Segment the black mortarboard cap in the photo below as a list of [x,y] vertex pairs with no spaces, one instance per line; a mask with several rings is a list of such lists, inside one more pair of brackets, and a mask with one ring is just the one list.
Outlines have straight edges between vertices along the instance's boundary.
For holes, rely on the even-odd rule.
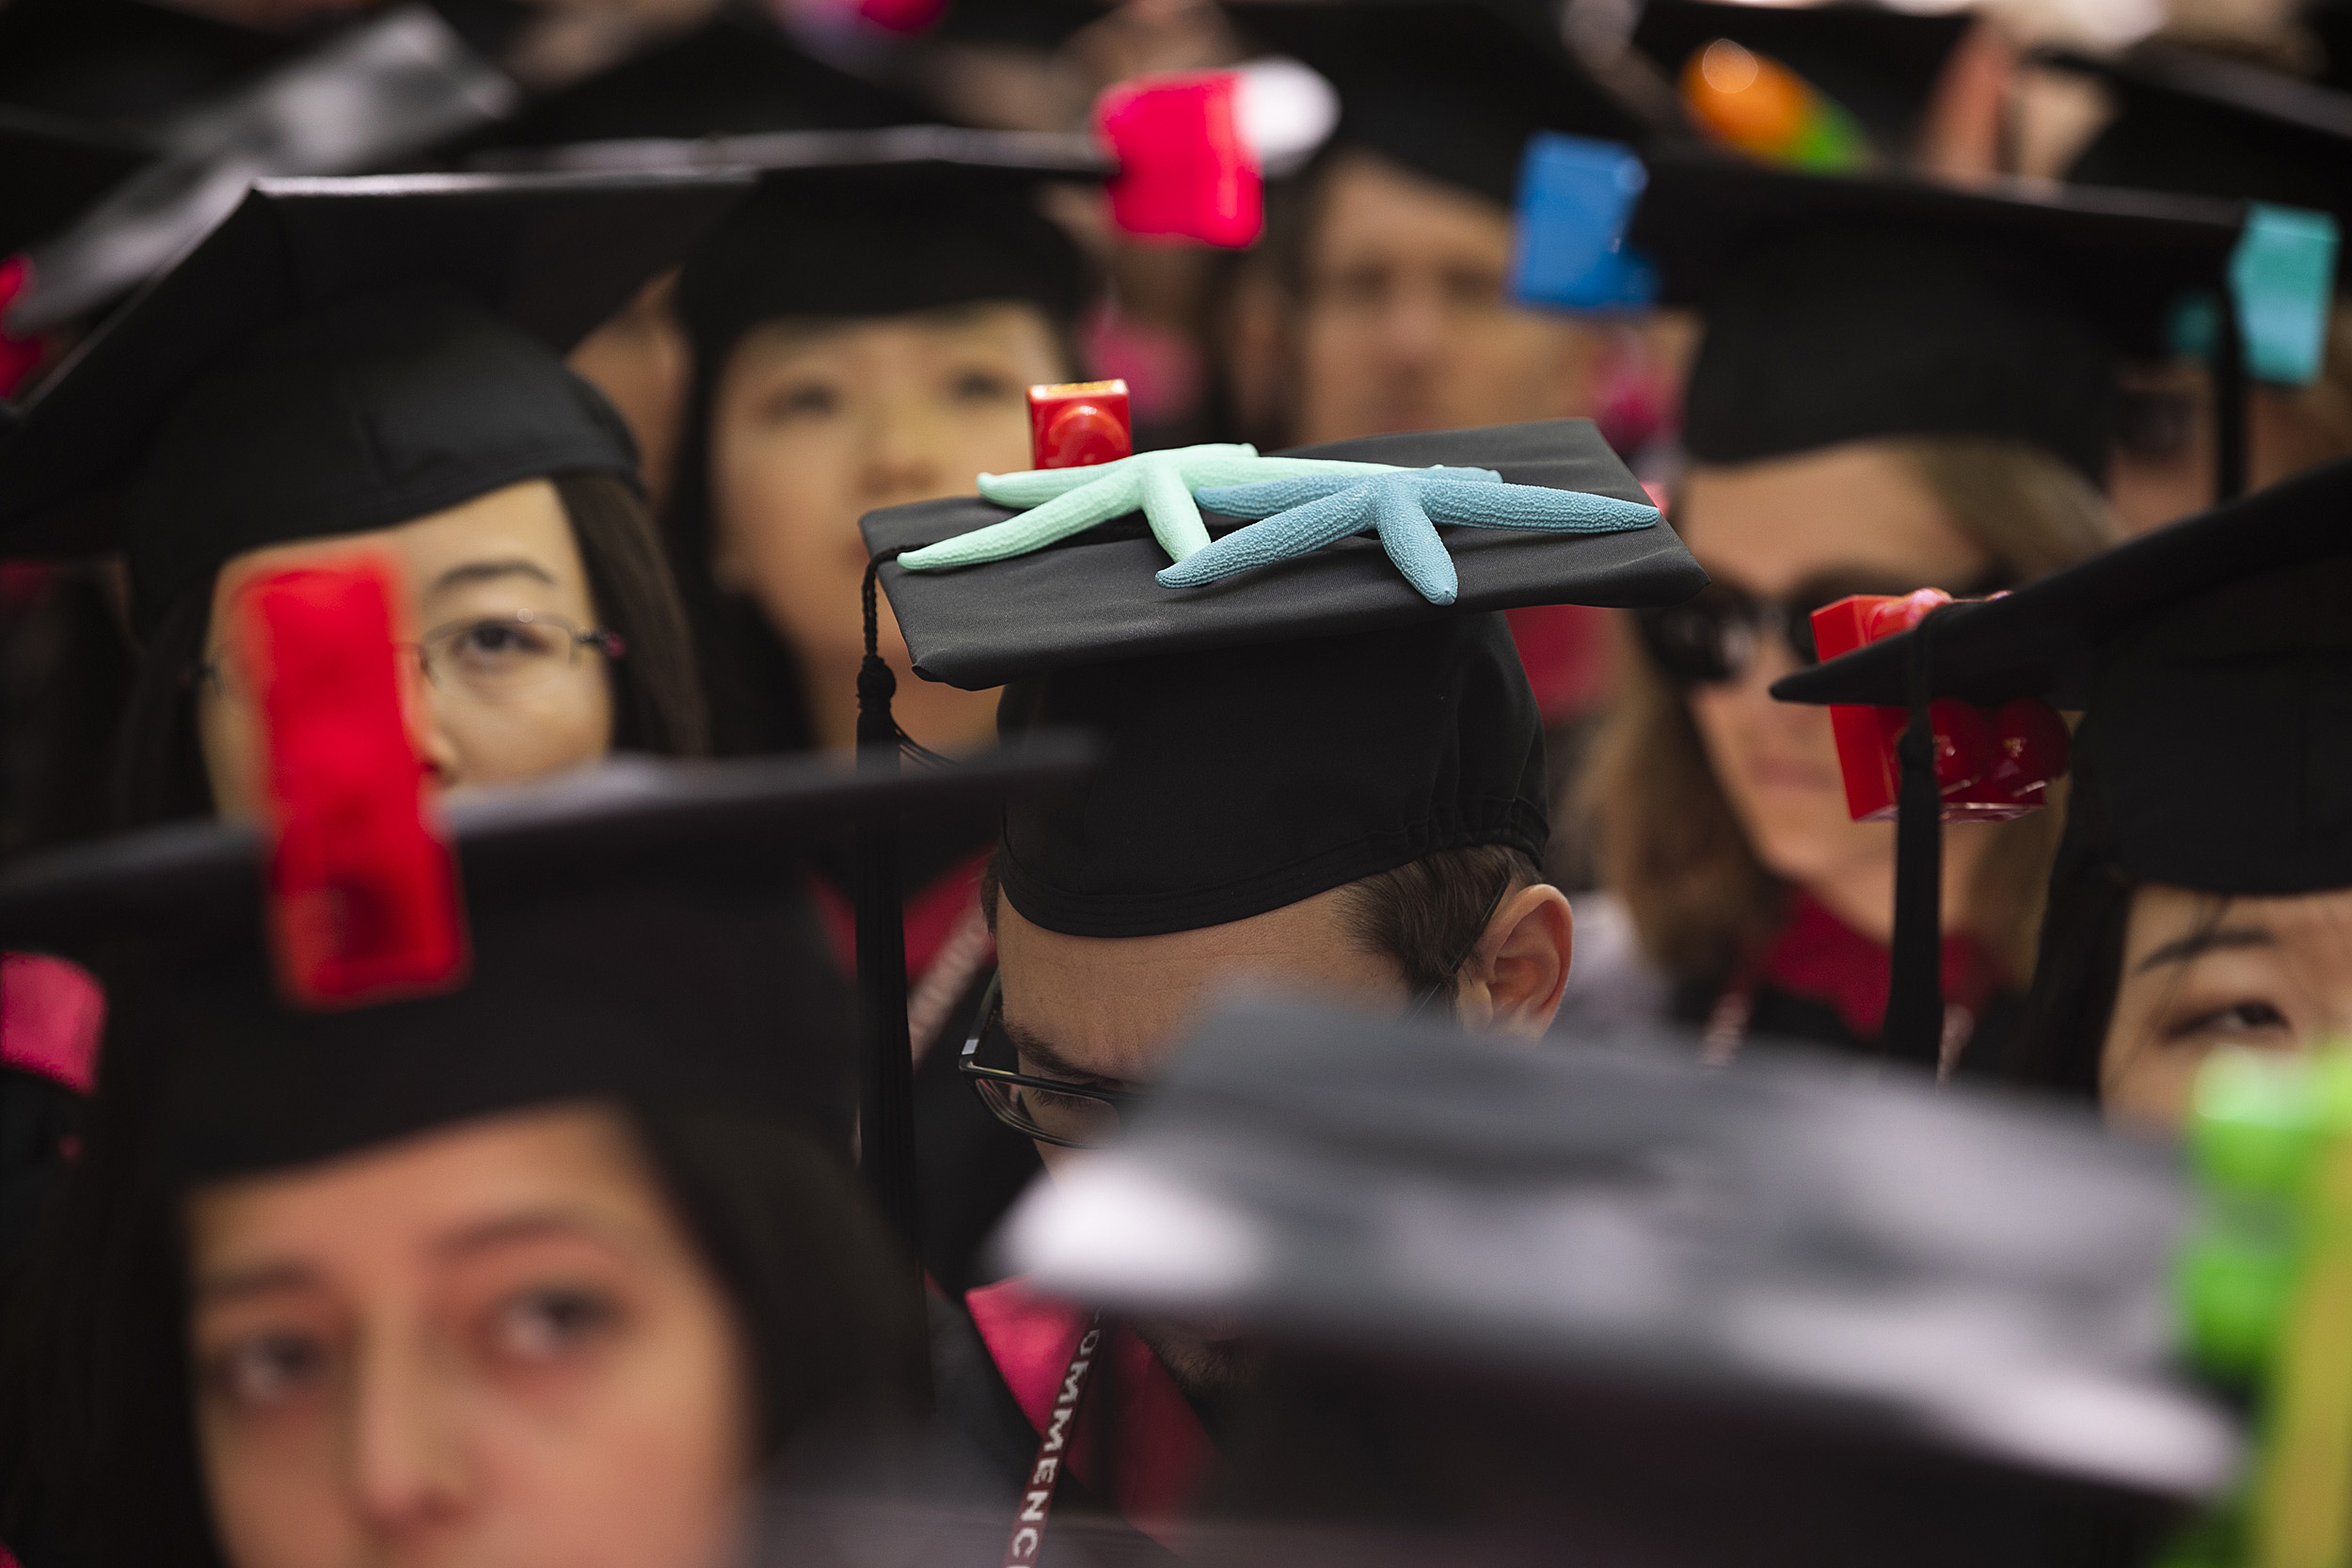
[[[2109,60],[2064,51],[2043,55],[2045,63],[2096,76],[2115,97],[2119,111],[2067,168],[2067,179],[2090,184],[2195,194],[2312,210],[2332,214],[2342,230],[2352,231],[2352,95],[2277,71],[2174,45],[2149,42]],[[2336,261],[2340,288],[2349,261],[2340,243]]]
[[2185,293],[2221,293],[2245,211],[2238,205],[2007,182],[1963,187],[1897,176],[1824,177],[1704,153],[1661,153],[1649,159],[1650,182],[1629,227],[1629,243],[1658,264],[1664,300],[1701,308],[1707,329],[1686,388],[1683,441],[1694,459],[1730,465],[1871,437],[1937,435],[2012,436],[2035,443],[2102,484],[2108,465],[2119,357],[2161,353],[2169,310]]
[[[1936,615],[1926,647],[1928,691],[1985,705],[2028,696],[2084,713],[2074,741],[2070,828],[2126,878],[2220,894],[2285,895],[2352,886],[2352,633],[2342,609],[2352,591],[2352,545],[2343,522],[2352,503],[2352,463],[2340,462],[2130,541],[1993,601],[1958,605]],[[1888,639],[1779,682],[1774,694],[1791,702],[1905,705],[1920,633]]]
[[987,46],[1014,47],[1051,52],[1061,47],[1071,37],[1110,13],[1112,7],[1104,0],[951,0],[927,37],[948,42]]
[[1522,155],[1530,137],[1541,130],[1630,144],[1645,140],[1652,127],[1586,71],[1565,46],[1549,6],[1509,0],[1235,0],[1227,12],[1245,33],[1267,47],[1296,57],[1333,82],[1343,109],[1333,144],[1364,148],[1429,178],[1512,204]]
[[36,111],[0,104],[0,258],[8,257],[72,221],[94,201],[153,158],[155,150],[139,138]]
[[68,554],[127,546],[136,620],[143,627],[232,554],[274,542],[386,527],[522,479],[583,468],[634,473],[634,450],[617,415],[557,358],[742,195],[743,176],[425,176],[260,182],[228,219],[112,319],[37,391],[0,457],[0,548],[10,554]]
[[932,118],[919,102],[892,88],[867,80],[809,54],[758,16],[726,11],[676,38],[662,40],[592,76],[540,97],[518,113],[454,150],[454,154],[485,168],[507,166],[507,155],[525,150],[636,138],[687,138],[804,130],[854,130],[921,122]]
[[[1006,510],[972,498],[869,513],[861,524],[918,674],[975,690],[1011,682],[999,712],[1007,737],[1047,724],[1092,728],[1110,736],[1103,772],[1067,802],[1007,813],[1000,869],[1007,895],[1025,918],[1064,932],[1121,937],[1203,927],[1248,917],[1446,848],[1495,843],[1539,853],[1547,832],[1540,721],[1499,610],[1563,601],[1620,606],[1677,602],[1701,587],[1705,577],[1665,524],[1614,533],[1544,536],[1460,528],[1444,535],[1461,579],[1457,602],[1439,609],[1406,584],[1375,541],[1359,537],[1202,589],[1168,590],[1152,579],[1168,558],[1136,522],[1115,522],[1038,553],[984,565],[917,574],[898,565],[895,554],[1002,519]],[[1647,499],[1588,420],[1379,436],[1305,448],[1288,455],[1418,466],[1439,464],[1494,469],[1508,483]]]
[[1957,44],[1977,21],[1971,11],[1922,14],[1866,4],[1783,6],[1731,3],[1727,0],[1645,0],[1633,34],[1633,45],[1671,77],[1678,77],[1691,55],[1722,38],[1781,62],[1859,119],[1879,150],[1892,156],[1906,156],[1913,149],[1924,115]]
[[1064,326],[1075,324],[1091,289],[1090,269],[1072,236],[1038,206],[1040,185],[1052,181],[1100,181],[1103,165],[1076,157],[1064,137],[1034,138],[928,127],[810,140],[802,145],[833,162],[764,169],[756,192],[697,245],[679,277],[677,311],[714,375],[729,347],[753,325],[777,316],[876,316],[991,300],[1028,301]]
[[1088,136],[912,124],[874,130],[811,130],[700,137],[633,137],[490,155],[500,166],[643,172],[727,168],[759,171],[758,190],[696,246],[680,276],[676,308],[698,351],[699,374],[715,378],[735,341],[754,324],[778,316],[871,316],[1003,298],[1035,303],[1059,323],[1073,323],[1091,291],[1089,269],[1074,240],[1038,206],[1041,186],[1055,182],[1099,182],[1115,173],[1116,163]]
[[171,114],[225,90],[302,49],[305,40],[200,15],[150,0],[14,0],[0,8],[0,102],[117,129],[153,130]]
[[[1289,1562],[1427,1560],[1395,1549],[1417,1540],[1449,1562],[1707,1564],[2059,1563],[2139,1560],[2184,1511],[2231,1483],[2240,1443],[2234,1418],[2169,1370],[2169,1288],[2190,1195],[2167,1150],[2107,1137],[2088,1113],[1889,1079],[1752,1046],[1728,1071],[1697,1066],[1695,1039],[1659,1032],[1536,1050],[1359,1015],[1262,1005],[1214,1018],[1185,1050],[1122,1145],[1037,1192],[1008,1224],[1008,1259],[1041,1291],[1120,1312],[1211,1320],[1259,1341],[1267,1365],[1223,1413],[1230,1514],[1288,1525]],[[1320,1526],[1389,1535],[1358,1557],[1322,1549]]]
[[29,283],[8,306],[3,325],[18,334],[48,329],[109,306],[168,265],[229,214],[258,179],[353,175],[403,166],[435,144],[509,110],[517,93],[512,84],[430,5],[413,3],[378,8],[328,30],[298,53],[228,92],[187,108],[152,131],[161,156],[102,200],[68,230],[49,237],[33,253]]
[[143,1022],[135,1047],[152,1050],[164,1134],[183,1176],[199,1178],[316,1160],[467,1117],[555,1101],[621,1094],[696,1101],[848,1134],[852,1030],[848,999],[807,908],[790,893],[795,865],[807,845],[875,815],[961,809],[1067,778],[1080,754],[1053,745],[877,783],[804,757],[719,763],[628,758],[564,781],[452,799],[443,811],[471,927],[471,970],[456,990],[331,1011],[295,1010],[276,992],[262,944],[262,869],[257,835],[232,824],[181,824],[18,863],[0,881],[0,938],[13,950],[66,951],[98,961]]

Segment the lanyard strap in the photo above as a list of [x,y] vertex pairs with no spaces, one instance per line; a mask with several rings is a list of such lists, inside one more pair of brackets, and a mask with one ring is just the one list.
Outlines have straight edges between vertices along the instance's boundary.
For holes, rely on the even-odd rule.
[[1031,1568],[1037,1559],[1076,1418],[1104,1334],[1102,1315],[1098,1312],[1089,1322],[1069,1363],[1024,1489],[1021,1505],[1006,1544],[1002,1568]]

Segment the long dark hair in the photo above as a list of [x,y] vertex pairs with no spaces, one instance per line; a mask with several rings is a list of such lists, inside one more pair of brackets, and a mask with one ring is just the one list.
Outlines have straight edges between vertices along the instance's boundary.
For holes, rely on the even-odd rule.
[[[119,1053],[111,1048],[88,1153],[0,1312],[0,1537],[35,1566],[56,1560],[86,1568],[204,1567],[222,1562],[206,1502],[192,1408],[185,1252],[174,1183],[162,1168],[136,1050]],[[905,1284],[910,1275],[842,1160],[813,1137],[743,1113],[629,1100],[622,1107],[660,1183],[729,1301],[754,1370],[756,1458],[763,1468],[813,1428],[831,1433],[889,1428],[915,1417],[928,1374],[923,1309]]]
[[697,345],[686,412],[660,531],[672,573],[692,630],[709,711],[711,747],[721,756],[813,750],[815,736],[801,664],[790,646],[750,598],[720,589],[711,567],[718,531],[710,486],[711,416],[718,384],[735,343]]
[[[646,504],[633,483],[615,473],[582,471],[551,476],[580,553],[599,622],[622,639],[627,653],[612,664],[615,749],[695,756],[708,751],[708,724],[695,661],[693,638]],[[212,590],[210,582],[169,607],[146,650],[127,705],[114,754],[112,816],[119,829],[211,815],[215,809],[197,727],[194,682],[202,658]]]
[[[2100,1065],[2119,988],[2133,888],[2104,853],[2090,847],[2077,832],[2063,838],[2050,879],[2034,974],[2008,1073],[2017,1081],[2090,1101],[2099,1098]],[[2073,796],[2078,805],[2086,792],[2078,784]]]

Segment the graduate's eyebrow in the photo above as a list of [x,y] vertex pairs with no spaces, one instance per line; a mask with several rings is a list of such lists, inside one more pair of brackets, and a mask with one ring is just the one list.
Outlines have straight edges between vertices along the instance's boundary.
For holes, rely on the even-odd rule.
[[2133,971],[2136,975],[2164,965],[2186,963],[2210,952],[2275,946],[2278,941],[2272,932],[2262,927],[2235,927],[2201,930],[2158,946],[2139,961]]
[[632,1251],[626,1241],[590,1213],[558,1206],[503,1215],[474,1225],[434,1242],[433,1252],[445,1258],[469,1256],[513,1243],[551,1238],[580,1238],[623,1252]]
[[429,592],[437,594],[458,586],[513,576],[529,577],[549,586],[556,586],[556,579],[541,565],[524,558],[507,558],[460,563],[447,570],[434,580]]
[[215,1306],[237,1302],[258,1296],[307,1289],[318,1283],[317,1273],[307,1264],[290,1260],[265,1262],[228,1271],[199,1280],[196,1292],[199,1306]]
[[1124,1088],[1125,1083],[1077,1066],[1050,1043],[1000,1014],[1000,1026],[1021,1053],[1038,1071],[1031,1074],[1067,1080],[1075,1087]]

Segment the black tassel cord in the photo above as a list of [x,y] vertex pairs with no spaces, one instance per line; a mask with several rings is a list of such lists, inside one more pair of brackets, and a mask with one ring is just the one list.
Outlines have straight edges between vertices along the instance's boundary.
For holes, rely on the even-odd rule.
[[1944,1020],[1941,971],[1941,796],[1936,777],[1934,739],[1930,710],[1932,698],[1931,638],[1941,607],[1921,619],[1911,639],[1906,665],[1908,722],[1896,747],[1901,772],[1899,798],[1894,931],[1891,981],[1884,1024],[1885,1047],[1893,1057],[1935,1069],[1940,1062]]
[[[860,1164],[882,1213],[912,1257],[916,1256],[920,1237],[913,1110],[914,1072],[907,1013],[908,980],[904,946],[898,823],[877,813],[862,819],[856,831],[856,971],[862,1016],[860,1079]],[[865,652],[858,677],[858,767],[862,775],[880,779],[898,775],[904,753],[928,766],[946,761],[914,745],[898,726],[891,709],[896,676],[879,654],[878,575],[882,557],[870,562],[863,584]]]

